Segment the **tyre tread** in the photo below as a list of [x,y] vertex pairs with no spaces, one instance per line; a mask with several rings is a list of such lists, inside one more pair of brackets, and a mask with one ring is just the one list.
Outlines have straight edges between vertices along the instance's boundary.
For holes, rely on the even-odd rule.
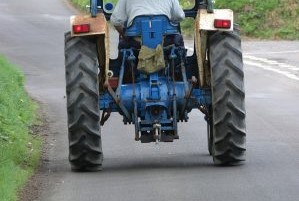
[[101,138],[99,122],[100,117],[98,99],[99,101],[98,82],[98,71],[96,49],[95,44],[88,37],[71,37],[69,32],[65,34],[65,56],[66,78],[67,105],[68,119],[69,143],[69,160],[73,171],[96,171],[101,170],[103,157],[101,142]]
[[246,150],[245,146],[246,136],[245,119],[246,115],[245,108],[245,101],[244,78],[241,44],[241,40],[239,36],[236,32],[215,32],[209,39],[209,53],[211,72],[213,124],[213,157],[215,165],[233,165],[242,163],[245,159],[245,154]]

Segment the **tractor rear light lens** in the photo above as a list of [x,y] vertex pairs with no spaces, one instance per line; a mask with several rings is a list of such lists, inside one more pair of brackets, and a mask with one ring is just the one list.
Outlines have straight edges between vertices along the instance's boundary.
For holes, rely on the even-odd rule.
[[217,19],[215,19],[214,22],[214,26],[215,28],[230,29],[231,27],[231,20]]
[[116,88],[118,87],[118,83],[119,79],[118,77],[112,77],[108,79],[108,81],[111,87],[115,89]]
[[75,34],[86,33],[90,32],[90,25],[88,24],[82,24],[78,25],[73,25],[73,31]]

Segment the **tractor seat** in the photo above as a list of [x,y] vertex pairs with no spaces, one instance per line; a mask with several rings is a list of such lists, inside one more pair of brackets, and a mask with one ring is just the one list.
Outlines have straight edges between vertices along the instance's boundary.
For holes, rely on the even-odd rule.
[[147,16],[137,16],[133,21],[132,25],[127,28],[125,34],[126,36],[131,37],[141,37],[142,43],[142,45],[144,45],[150,48],[155,48],[160,44],[162,44],[163,40],[163,36],[170,35],[179,34],[178,26],[176,25],[171,24],[170,21],[167,16],[163,15],[157,15],[151,16],[145,15]]

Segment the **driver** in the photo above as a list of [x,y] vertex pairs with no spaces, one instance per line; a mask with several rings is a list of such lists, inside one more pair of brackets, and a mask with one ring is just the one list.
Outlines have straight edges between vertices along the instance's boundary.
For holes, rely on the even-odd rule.
[[177,23],[181,21],[185,18],[185,14],[178,1],[179,0],[119,0],[111,16],[111,22],[119,33],[122,38],[124,33],[123,31],[125,27],[131,26],[133,20],[136,16],[145,15],[165,15],[173,22]]

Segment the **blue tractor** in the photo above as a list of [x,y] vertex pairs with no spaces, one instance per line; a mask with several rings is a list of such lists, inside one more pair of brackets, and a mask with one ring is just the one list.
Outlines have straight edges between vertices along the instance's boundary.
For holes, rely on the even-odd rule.
[[[241,42],[238,29],[233,23],[233,12],[228,9],[213,9],[212,0],[196,0],[193,9],[184,10],[186,17],[194,18],[194,54],[187,57],[185,46],[175,41],[181,33],[180,25],[171,23],[167,17],[162,15],[146,16],[137,16],[133,21],[132,25],[126,28],[125,36],[138,41],[137,44],[119,46],[118,59],[111,59],[109,55],[109,28],[108,24],[113,8],[113,3],[105,3],[101,0],[90,0],[90,15],[79,15],[71,17],[71,31],[65,34],[65,57],[69,147],[69,159],[72,169],[76,171],[94,171],[101,170],[103,158],[100,128],[110,116],[111,112],[116,112],[122,115],[124,124],[135,124],[135,140],[143,143],[156,142],[170,142],[179,139],[178,122],[187,122],[189,112],[193,109],[199,109],[204,115],[207,123],[208,149],[216,165],[230,165],[241,164],[245,159],[245,142],[246,138],[245,121],[245,103],[244,78],[242,57]],[[172,42],[166,43],[167,38],[172,38]]]

